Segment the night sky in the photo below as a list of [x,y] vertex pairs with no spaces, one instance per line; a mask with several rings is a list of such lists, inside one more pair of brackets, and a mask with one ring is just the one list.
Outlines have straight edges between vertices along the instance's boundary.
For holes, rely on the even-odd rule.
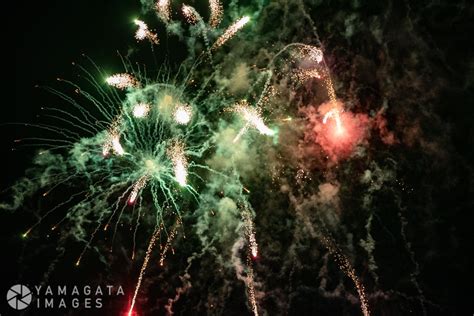
[[[283,122],[280,118],[292,116],[294,121],[281,123],[278,144],[248,135],[249,146],[235,160],[240,173],[236,182],[250,188],[244,203],[233,196],[232,180],[226,183],[211,177],[197,185],[202,201],[185,200],[184,207],[195,210],[184,216],[184,228],[173,243],[175,252],[160,271],[156,252],[137,302],[139,315],[165,315],[168,299],[175,297],[177,288],[185,291],[173,306],[176,315],[252,315],[245,284],[236,277],[236,257],[245,262],[245,249],[229,255],[240,241],[228,231],[241,231],[240,217],[232,212],[246,202],[251,205],[260,256],[252,262],[256,278],[260,315],[362,315],[355,285],[341,267],[332,245],[350,261],[366,290],[371,315],[469,315],[474,312],[472,278],[474,263],[472,257],[474,194],[473,174],[474,160],[474,44],[474,6],[463,1],[418,1],[409,5],[393,1],[267,1],[250,29],[214,54],[220,72],[212,86],[206,88],[200,104],[231,103],[245,95],[236,89],[217,97],[219,88],[227,89],[234,68],[245,63],[250,81],[268,66],[269,58],[286,44],[297,42],[324,46],[325,60],[332,76],[336,93],[344,102],[349,118],[370,126],[355,148],[348,152],[332,147],[311,133],[321,125],[315,106],[323,103],[319,82],[292,84],[295,76],[283,75],[294,67],[291,54],[271,65],[280,71],[272,83],[276,91],[272,105],[262,109],[269,122]],[[11,187],[27,174],[38,148],[14,144],[14,140],[27,137],[49,137],[49,133],[16,123],[50,124],[51,120],[42,114],[41,106],[61,107],[64,101],[37,85],[55,88],[71,96],[75,90],[60,84],[55,78],[68,79],[92,90],[74,63],[88,66],[84,53],[107,74],[124,72],[119,53],[148,67],[150,77],[159,77],[159,64],[175,75],[181,62],[187,67],[185,41],[167,31],[153,13],[143,13],[140,1],[89,1],[70,1],[15,2],[14,20],[3,29],[8,39],[6,64],[15,64],[4,94],[0,146],[3,158],[0,204],[12,202]],[[76,226],[67,224],[62,232],[49,229],[68,212],[70,204],[61,207],[36,228],[30,238],[20,236],[47,211],[77,191],[83,183],[77,181],[59,189],[51,198],[41,199],[42,190],[29,194],[15,211],[0,209],[2,256],[0,315],[21,315],[6,304],[5,296],[9,286],[19,283],[32,287],[47,280],[46,285],[122,284],[126,296],[106,298],[102,310],[46,310],[26,309],[23,315],[124,315],[127,311],[148,242],[153,231],[152,216],[145,216],[138,234],[138,260],[129,260],[131,243],[127,224],[119,227],[113,253],[108,252],[111,236],[101,230],[80,268],[73,265],[85,245],[66,233]],[[154,48],[133,39],[135,17],[143,17],[159,35],[161,43]],[[218,144],[202,160],[223,173],[231,170],[219,160],[235,161],[220,153]],[[242,12],[224,3],[224,25],[229,25],[234,17],[258,7],[251,1],[241,1]],[[223,135],[234,125],[210,124],[205,133]],[[206,110],[212,123],[228,112]],[[371,227],[375,248],[368,252],[367,226]],[[303,12],[314,21],[319,41],[314,36]],[[191,288],[184,287],[184,271],[189,272]],[[191,1],[199,11],[207,10],[204,2]],[[196,81],[210,75],[209,70],[199,70]],[[213,215],[228,208],[231,217]],[[85,223],[89,235],[95,226]],[[197,95],[198,84],[188,90]],[[58,122],[60,128],[70,128],[65,122]],[[166,223],[170,228],[175,221],[167,218]],[[234,204],[223,205],[233,198]]]

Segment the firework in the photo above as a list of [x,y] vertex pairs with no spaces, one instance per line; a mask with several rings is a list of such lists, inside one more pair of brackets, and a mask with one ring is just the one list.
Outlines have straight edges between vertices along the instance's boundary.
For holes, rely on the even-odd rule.
[[234,36],[237,32],[245,26],[250,20],[249,16],[245,16],[235,22],[229,27],[225,30],[225,31],[216,41],[212,47],[212,49],[216,49],[221,46]]
[[[164,261],[166,258],[167,252],[171,245],[171,243],[175,237],[176,236],[178,227],[181,225],[181,219],[180,221],[179,217],[173,226],[165,244],[162,251],[161,251],[159,263],[161,267],[162,266],[164,265]],[[173,252],[174,254],[174,249]]]
[[302,70],[298,70],[296,73],[296,77],[301,81],[304,81],[308,80],[312,78],[321,79],[321,74],[319,70],[315,69],[306,69]]
[[275,133],[273,130],[266,126],[261,115],[256,108],[250,107],[246,101],[242,101],[234,107],[234,111],[239,114],[240,114],[242,118],[246,121],[247,125],[251,126],[257,129],[261,134],[269,136],[273,136]]
[[255,231],[253,222],[251,214],[249,209],[248,208],[244,208],[242,215],[243,221],[244,223],[245,233],[249,242],[250,252],[253,258],[256,258],[258,255],[258,246],[255,235]]
[[106,81],[109,85],[122,90],[128,88],[136,87],[140,85],[139,84],[137,80],[132,75],[125,73],[121,73],[123,74],[116,74],[106,78]]
[[151,107],[149,104],[145,103],[139,103],[133,106],[133,116],[136,118],[143,118],[147,116],[149,112]]
[[137,19],[133,22],[138,26],[138,28],[135,34],[135,38],[140,41],[146,39],[147,39],[152,43],[158,45],[159,41],[156,33],[151,32],[145,22]]
[[220,23],[222,19],[222,17],[223,11],[222,6],[219,0],[209,0],[210,11],[211,11],[210,15],[210,19],[209,23],[211,27],[216,28]]
[[162,226],[158,227],[160,228],[156,228],[149,242],[144,260],[140,271],[138,279],[132,299],[130,308],[128,314],[128,316],[132,315],[136,300],[137,295],[142,283],[143,277],[152,253],[152,250],[156,242],[156,240],[160,233],[162,229]]
[[188,124],[191,119],[192,115],[192,110],[190,106],[186,105],[179,105],[175,110],[174,114],[174,118],[177,123],[181,125],[185,125]]
[[200,22],[201,18],[199,14],[193,7],[183,4],[181,9],[182,13],[186,19],[187,22],[191,24],[196,24],[199,20]]
[[171,18],[171,5],[170,0],[158,0],[156,3],[156,9],[159,16],[160,17],[166,22],[168,22]]
[[336,124],[336,135],[340,135],[343,134],[344,131],[341,120],[340,111],[339,113],[340,110],[336,108],[333,108],[324,115],[323,120],[323,124],[326,124],[328,119],[333,118]]
[[[64,182],[76,177],[90,179],[95,185],[84,201],[72,208],[72,212],[80,210],[83,216],[99,213],[97,226],[76,262],[78,266],[100,227],[107,221],[104,232],[116,218],[114,236],[123,217],[130,222],[130,231],[134,226],[132,259],[135,259],[135,239],[142,216],[141,210],[155,212],[157,223],[149,241],[134,291],[128,315],[132,315],[154,247],[163,229],[164,214],[170,210],[178,217],[160,251],[159,265],[163,267],[168,251],[174,252],[172,245],[181,224],[180,212],[190,204],[187,196],[192,195],[199,204],[207,198],[200,198],[201,191],[190,186],[201,179],[207,185],[219,177],[230,178],[228,171],[214,170],[212,166],[201,162],[211,160],[204,154],[228,144],[213,143],[211,135],[222,132],[214,127],[223,125],[219,115],[223,109],[223,104],[233,104],[237,99],[222,95],[218,88],[214,91],[204,84],[202,88],[194,84],[192,73],[186,75],[185,80],[175,79],[163,82],[147,78],[145,72],[137,71],[127,64],[125,68],[139,78],[126,73],[116,74],[107,78],[106,84],[125,91],[126,99],[119,102],[116,92],[111,98],[98,89],[106,105],[92,99],[104,118],[96,119],[90,117],[88,111],[81,111],[95,134],[91,137],[82,139],[72,144],[68,165],[57,174],[73,174]],[[335,148],[348,148],[347,140],[356,130],[348,113],[342,111],[343,107],[336,104],[336,94],[321,49],[312,46],[293,43],[285,47],[299,47],[298,54],[308,65],[295,73],[300,80],[321,79],[327,88],[330,104],[323,112],[322,106],[317,117],[318,137],[324,137]],[[257,102],[250,104],[245,100],[237,103],[232,110],[243,126],[232,141],[237,142],[248,129],[256,129],[261,135],[274,136],[277,130],[266,126],[261,104],[269,102],[274,91],[271,85],[274,65],[273,60],[267,70],[263,71],[261,77],[265,85],[261,95],[255,90],[248,92],[247,96],[260,96]],[[259,251],[251,208],[249,204],[243,208],[240,220],[237,212],[237,223],[242,223],[243,236],[239,237],[243,244],[248,244],[246,275],[240,279],[244,280],[251,309],[254,315],[258,315],[256,285],[253,264],[258,262]],[[183,4],[181,8],[182,13],[188,23],[198,25],[190,27],[193,36],[202,34],[210,57],[210,49],[214,50],[222,46],[249,22],[251,18],[244,16],[236,21],[224,31],[211,48],[207,39],[207,31],[212,35],[218,32],[205,25],[200,15],[193,7]],[[328,241],[326,245],[344,272],[353,280],[360,297],[364,316],[369,314],[363,286],[348,261],[335,246]],[[142,20],[134,20],[138,28],[135,34],[137,40],[147,40],[158,45],[158,35],[150,31],[147,25]],[[217,28],[222,20],[222,6],[219,0],[210,0],[210,27]],[[160,18],[167,23],[171,21],[171,0],[158,0],[155,7]],[[49,176],[48,170],[43,178],[50,187],[57,179]],[[185,70],[199,66],[205,51],[191,67],[183,66]],[[210,174],[209,178],[197,172],[190,172],[199,167]],[[225,195],[230,187],[219,186],[220,194]],[[103,206],[113,200],[109,209],[103,211]],[[289,116],[276,122],[291,122]],[[236,251],[231,255],[235,257],[242,255]],[[238,194],[233,199],[245,199]],[[244,191],[250,194],[250,190],[242,186]],[[188,90],[199,90],[195,95]],[[234,130],[230,128],[230,135],[234,136]],[[126,213],[133,208],[132,216]],[[31,228],[23,235],[28,235]]]
[[143,175],[134,185],[132,191],[129,197],[128,203],[130,204],[134,204],[139,193],[146,185],[149,179],[149,175]]
[[174,172],[176,181],[182,186],[186,186],[187,172],[187,161],[184,152],[184,148],[181,143],[177,142],[168,150],[168,155],[172,161],[174,168]]

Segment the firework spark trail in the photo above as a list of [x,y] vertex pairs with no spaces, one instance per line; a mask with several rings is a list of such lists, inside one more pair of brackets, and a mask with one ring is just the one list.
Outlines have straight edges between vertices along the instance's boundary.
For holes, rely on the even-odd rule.
[[216,28],[220,23],[222,19],[223,12],[222,5],[219,0],[209,0],[209,5],[211,13],[210,14],[210,19],[209,23],[211,27]]
[[158,0],[156,3],[156,7],[155,5],[158,14],[165,22],[169,22],[171,18],[171,5],[170,0]]
[[131,206],[132,205],[134,204],[139,193],[146,185],[149,179],[149,175],[143,175],[134,185],[131,193],[129,197],[128,202]]
[[259,316],[258,309],[255,293],[254,276],[253,266],[252,268],[252,262],[250,258],[250,255],[248,255],[247,258],[248,273],[247,274],[247,281],[246,283],[250,302],[254,316]]
[[361,306],[361,310],[364,316],[370,316],[370,313],[364,287],[357,276],[355,270],[346,256],[342,252],[336,244],[334,240],[330,237],[330,233],[324,228],[324,224],[321,222],[320,228],[318,225],[318,231],[315,231],[308,218],[301,211],[299,213],[311,235],[312,236],[319,239],[329,252],[334,257],[340,268],[347,276],[351,278],[356,288],[359,298]]
[[120,135],[116,134],[118,135],[112,135],[112,141],[111,139],[112,147],[114,151],[117,155],[121,156],[125,154],[125,151],[122,146],[120,142]]
[[368,308],[368,304],[365,292],[365,288],[358,278],[354,269],[347,258],[340,250],[332,239],[326,236],[322,235],[320,239],[325,246],[328,250],[334,257],[338,263],[342,271],[346,273],[353,281],[355,285],[360,300],[361,308],[362,312],[364,316],[371,316]]
[[138,28],[135,34],[135,38],[140,41],[146,39],[147,39],[152,43],[158,46],[159,42],[157,34],[150,31],[146,23],[140,20],[136,19],[134,22],[138,27]]
[[120,156],[124,154],[125,152],[120,142],[120,125],[122,121],[122,118],[119,114],[112,122],[107,132],[107,136],[105,141],[102,146],[102,153],[103,157],[107,157],[111,150],[113,150],[116,154]]
[[184,146],[181,142],[176,142],[168,149],[168,155],[172,162],[176,181],[182,186],[186,186],[187,174],[188,176],[187,167],[188,163],[185,154],[184,150]]
[[234,244],[232,248],[232,262],[236,271],[236,275],[239,280],[243,281],[246,286],[249,302],[254,316],[258,316],[258,307],[255,293],[255,289],[254,272],[252,266],[252,261],[250,251],[247,251],[246,260],[246,267],[243,265],[239,255],[240,250],[244,247],[245,240],[243,237],[239,237]]
[[245,16],[235,22],[229,27],[226,30],[216,41],[212,47],[213,51],[214,50],[221,46],[234,36],[237,32],[245,26],[250,20],[249,16]]
[[198,12],[191,6],[184,4],[183,3],[181,10],[183,15],[188,23],[193,24],[199,23],[197,22],[201,20],[202,20]]
[[[248,103],[244,100],[235,105],[234,110],[235,112],[240,114],[245,121],[246,121],[248,125],[252,126],[258,130],[261,134],[269,136],[273,136],[275,132],[273,130],[266,126],[261,115],[256,108],[250,107]],[[235,138],[238,139],[238,137]]]
[[251,254],[254,259],[258,256],[258,246],[255,235],[254,222],[253,224],[252,216],[250,210],[246,207],[244,207],[242,214],[243,219],[244,223],[245,233],[248,239]]
[[340,110],[337,108],[335,107],[329,111],[324,115],[323,120],[323,124],[326,124],[328,119],[331,118],[335,120],[336,124],[336,133],[340,135],[341,134],[344,132],[344,128],[343,128],[340,116]]
[[133,76],[127,73],[121,73],[119,74],[115,74],[106,78],[106,83],[116,88],[123,90],[127,88],[139,87],[139,83],[137,79]]
[[160,255],[160,259],[159,262],[160,266],[163,266],[164,265],[164,261],[166,258],[167,252],[171,245],[171,243],[175,237],[176,236],[178,227],[181,225],[181,220],[178,218],[172,228],[170,234],[169,234],[166,242]]
[[163,226],[161,225],[160,224],[159,228],[155,228],[155,230],[150,240],[142,266],[139,275],[137,283],[135,289],[130,308],[128,314],[128,316],[132,316],[133,311],[135,304],[137,295],[141,285],[144,274],[149,262],[152,250],[156,242],[156,240],[161,231]]
[[319,70],[315,69],[305,69],[303,70],[298,70],[295,75],[296,75],[296,78],[301,81],[306,81],[313,78],[320,79],[321,79],[321,74]]
[[200,33],[201,33],[205,43],[206,49],[209,59],[212,65],[213,63],[213,59],[209,39],[207,34],[208,30],[200,14],[196,11],[194,7],[183,4],[181,9],[182,13],[186,20],[189,24],[197,24],[200,29]]

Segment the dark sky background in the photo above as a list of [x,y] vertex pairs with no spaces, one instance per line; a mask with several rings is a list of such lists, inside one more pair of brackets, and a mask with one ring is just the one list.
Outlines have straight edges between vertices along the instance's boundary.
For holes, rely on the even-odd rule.
[[[105,70],[113,71],[121,69],[120,58],[116,55],[117,50],[123,53],[136,44],[132,36],[134,29],[133,18],[140,15],[140,1],[102,0],[58,1],[15,1],[14,6],[13,18],[4,28],[5,36],[8,40],[8,45],[3,46],[11,57],[3,59],[5,64],[13,68],[11,75],[4,75],[9,79],[3,89],[2,114],[0,118],[0,148],[3,160],[0,191],[12,184],[14,180],[21,176],[31,160],[35,148],[22,148],[11,152],[14,139],[31,135],[31,129],[18,125],[4,125],[13,122],[39,122],[40,106],[56,105],[62,101],[44,90],[35,88],[35,85],[57,86],[56,77],[74,79],[77,75],[77,70],[70,63],[80,60],[82,52],[86,54]],[[467,86],[445,90],[439,99],[444,100],[438,110],[452,126],[452,143],[457,152],[472,167],[474,135],[472,126],[474,101],[471,81]],[[472,24],[466,25],[466,17],[472,16],[472,12],[460,18],[461,23],[452,24],[443,15],[431,17],[419,17],[440,21],[444,27],[434,28],[427,26],[424,31],[432,36],[431,41],[443,49],[444,56],[452,56],[452,71],[446,79],[464,84],[469,81],[456,75],[465,67],[466,63],[458,62],[472,55],[472,46],[469,34],[473,31]],[[16,260],[21,252],[21,240],[17,234],[25,228],[23,222],[18,220],[17,213],[2,215],[2,224],[1,243],[4,250],[1,258],[5,264],[15,271]],[[5,268],[1,275],[0,314],[4,316],[4,289],[10,286],[16,276]],[[465,284],[459,286],[463,289],[473,288],[467,279],[472,276],[472,271],[465,271],[467,259],[459,264],[461,273],[453,277],[457,282],[466,276]],[[470,218],[454,218],[452,226],[470,224],[473,217],[471,212]],[[465,297],[459,297],[459,301],[467,304],[460,309],[469,311],[469,293],[464,291]],[[466,200],[458,201],[465,208],[472,204],[472,197],[462,197]],[[467,227],[463,226],[461,237],[467,232]],[[463,242],[461,249],[469,249]],[[443,273],[444,267],[440,266],[439,273]],[[471,255],[472,251],[465,254],[466,258]],[[449,280],[449,275],[442,278]],[[445,297],[451,298],[448,292]],[[448,86],[456,87],[456,83]]]

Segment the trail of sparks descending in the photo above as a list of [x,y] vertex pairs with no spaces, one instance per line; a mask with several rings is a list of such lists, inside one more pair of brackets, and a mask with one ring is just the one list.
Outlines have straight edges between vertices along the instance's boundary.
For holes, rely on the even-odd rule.
[[157,45],[159,44],[158,35],[150,31],[146,23],[140,20],[137,19],[133,22],[139,27],[135,34],[135,38],[138,40],[142,40],[147,39],[152,43]]
[[226,30],[216,41],[212,47],[212,49],[215,49],[221,46],[231,38],[241,29],[251,20],[248,16],[245,16],[238,20],[229,27]]
[[344,256],[332,239],[325,236],[322,236],[321,240],[331,254],[335,257],[336,261],[339,265],[340,269],[348,275],[352,279],[354,283],[360,299],[361,309],[364,316],[370,316],[370,312],[369,312],[367,299],[365,293],[365,289],[363,285],[359,280],[354,269],[349,261],[345,255]]
[[120,142],[120,136],[118,135],[113,135],[112,140],[112,147],[117,155],[121,156],[125,154],[125,150],[123,148]]
[[244,208],[242,215],[244,222],[245,233],[248,239],[251,254],[254,259],[258,256],[258,246],[255,235],[255,231],[254,226],[251,215],[250,210],[246,208]]
[[170,0],[158,0],[156,4],[156,9],[159,15],[163,20],[167,22],[170,20],[171,16],[171,5]]
[[247,125],[255,127],[261,134],[269,136],[273,136],[275,133],[273,130],[266,126],[264,122],[262,117],[256,108],[250,107],[246,101],[242,101],[235,106],[234,111],[240,114],[247,123],[242,129],[236,137],[234,138],[233,142],[236,142],[241,136],[247,127]]
[[211,27],[215,28],[216,27],[220,24],[222,17],[223,12],[221,3],[217,0],[210,0],[209,3],[211,13],[210,14],[210,19],[209,23]]
[[102,147],[102,153],[104,157],[108,155],[111,149],[116,154],[120,156],[124,154],[125,152],[120,142],[120,133],[119,128],[121,120],[121,117],[119,116],[112,122],[111,126],[108,131],[108,135],[106,140]]
[[187,161],[184,152],[184,147],[181,143],[177,142],[168,150],[168,155],[172,161],[174,168],[175,177],[177,182],[182,186],[186,186],[187,172]]
[[143,175],[134,185],[132,191],[129,197],[128,203],[131,205],[134,204],[139,193],[146,185],[149,179],[149,176],[147,175]]
[[106,83],[110,85],[119,89],[123,90],[127,88],[135,87],[139,86],[139,84],[137,80],[131,75],[126,73],[122,73],[120,74],[116,74],[106,78]]
[[191,24],[196,24],[201,18],[199,14],[193,7],[183,4],[181,9],[182,13],[186,19],[187,22]]
[[248,272],[247,279],[246,283],[250,302],[254,316],[258,316],[259,315],[258,310],[258,308],[255,295],[254,276],[254,272],[252,267],[252,263],[249,256],[247,258]]
[[162,227],[161,225],[159,228],[156,228],[150,240],[142,266],[139,275],[137,283],[135,289],[130,308],[128,314],[128,316],[132,316],[133,310],[136,300],[137,295],[141,285],[144,274],[149,262],[152,250],[156,242],[156,240],[161,231]]

